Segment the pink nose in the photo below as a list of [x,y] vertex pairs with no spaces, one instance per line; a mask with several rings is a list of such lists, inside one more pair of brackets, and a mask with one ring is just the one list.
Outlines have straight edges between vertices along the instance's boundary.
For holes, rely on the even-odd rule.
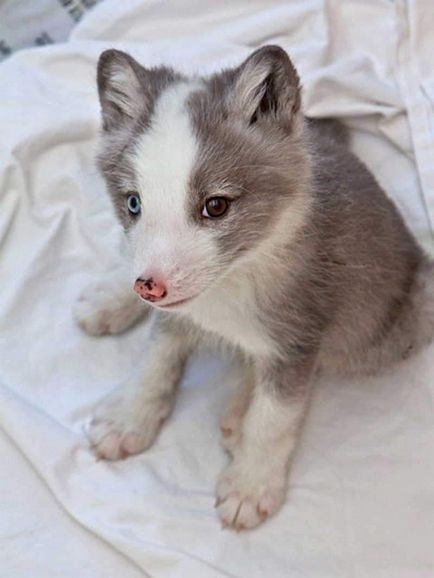
[[152,302],[158,301],[164,298],[167,294],[167,290],[165,284],[160,280],[156,279],[152,277],[145,279],[139,277],[135,282],[134,286],[134,290],[141,298],[146,300]]

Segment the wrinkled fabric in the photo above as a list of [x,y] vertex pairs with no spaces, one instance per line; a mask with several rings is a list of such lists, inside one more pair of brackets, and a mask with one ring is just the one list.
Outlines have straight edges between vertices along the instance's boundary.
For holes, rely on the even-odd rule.
[[36,0],[3,0],[0,4],[0,61],[21,48],[33,46],[41,46],[66,40],[74,26],[83,16],[86,12],[100,0]]
[[291,473],[287,502],[280,513],[258,530],[242,534],[222,531],[213,507],[215,480],[227,461],[218,439],[218,417],[239,377],[237,368],[212,355],[197,356],[189,366],[175,410],[152,450],[116,464],[95,461],[84,434],[93,406],[133,371],[148,339],[145,324],[123,335],[91,339],[75,326],[70,309],[86,284],[109,270],[118,261],[122,237],[93,161],[100,116],[95,83],[95,66],[100,51],[111,46],[127,50],[147,66],[167,62],[186,72],[209,72],[239,61],[260,44],[277,43],[289,51],[303,78],[305,111],[315,117],[341,117],[352,130],[353,146],[398,205],[410,227],[428,252],[433,252],[434,196],[434,127],[433,12],[423,0],[417,1],[224,0],[209,3],[198,0],[120,2],[105,0],[80,23],[66,44],[21,51],[0,64],[0,396],[1,450],[0,575],[22,578],[121,576],[127,578],[148,575],[154,578],[313,578],[434,578],[434,346],[378,377],[364,380],[322,380],[317,387]]

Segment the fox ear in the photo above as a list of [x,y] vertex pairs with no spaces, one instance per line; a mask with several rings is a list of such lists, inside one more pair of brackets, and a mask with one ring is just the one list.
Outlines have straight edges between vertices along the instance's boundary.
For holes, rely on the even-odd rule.
[[139,63],[126,53],[116,50],[107,50],[102,53],[99,59],[97,73],[97,83],[102,112],[103,128],[109,130],[124,123],[130,119],[135,119],[147,107],[146,71]]
[[286,52],[281,47],[269,45],[257,50],[240,65],[235,71],[234,83],[230,96],[231,101],[229,105],[237,114],[245,118],[250,125],[263,117],[272,117],[282,121],[291,122],[295,114],[299,111],[301,102],[300,95],[300,84],[297,72]]

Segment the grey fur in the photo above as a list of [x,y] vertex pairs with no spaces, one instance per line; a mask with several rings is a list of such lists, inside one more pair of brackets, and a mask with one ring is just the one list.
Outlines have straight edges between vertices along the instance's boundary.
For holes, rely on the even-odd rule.
[[[294,127],[299,106],[298,98],[285,109],[261,112],[253,127],[244,126],[244,135],[234,123],[226,95],[233,90],[234,79],[250,61],[259,57],[288,60],[282,49],[270,48],[257,50],[240,69],[218,74],[207,81],[205,90],[191,97],[192,119],[201,143],[202,158],[192,178],[193,205],[200,204],[200,199],[194,199],[194,190],[206,191],[206,180],[228,180],[235,189],[238,185],[247,193],[240,198],[229,231],[221,228],[222,253],[247,251],[274,226],[278,212],[290,209],[295,196],[306,196],[307,218],[294,239],[289,239],[280,256],[282,276],[278,291],[257,296],[261,321],[274,338],[278,349],[294,350],[296,355],[317,351],[319,365],[322,369],[352,372],[370,373],[417,350],[434,331],[434,318],[431,312],[423,322],[418,314],[424,299],[433,300],[420,290],[421,278],[433,277],[432,268],[403,221],[396,208],[364,165],[349,151],[346,129],[336,120],[306,120],[301,130]],[[299,92],[298,77],[290,67],[287,76],[295,94]],[[195,188],[194,183],[206,170],[210,174]],[[292,269],[285,273],[285,263],[291,263]],[[421,322],[429,327],[427,332],[418,326]],[[281,98],[281,85],[275,99]]]
[[[312,378],[317,372],[372,373],[410,355],[432,339],[434,332],[434,269],[407,228],[397,210],[365,166],[349,151],[349,139],[343,126],[336,121],[304,119],[300,106],[300,86],[298,76],[286,53],[276,46],[258,49],[241,66],[205,78],[189,97],[187,107],[201,152],[190,177],[188,203],[192,226],[210,228],[219,246],[220,272],[216,282],[234,275],[247,276],[255,296],[254,313],[264,335],[273,343],[272,353],[258,358],[241,347],[241,352],[256,371],[256,388],[284,404],[297,400],[306,403]],[[152,122],[152,109],[157,98],[168,85],[183,79],[168,68],[145,70],[128,56],[111,50],[101,56],[98,79],[105,128],[98,162],[125,228],[133,223],[125,210],[126,187],[134,188],[134,171],[129,158],[136,139]],[[139,101],[127,104],[127,114],[107,100],[112,60],[131,68],[138,80],[131,92],[121,97]],[[201,219],[201,208],[206,197],[223,188],[235,196],[227,216],[215,221]],[[159,314],[166,332],[182,323],[183,335],[216,337],[211,327],[204,333],[187,309],[185,313]],[[276,234],[272,255],[263,247]],[[298,427],[304,414],[301,408],[291,427]],[[282,230],[282,217],[292,224]],[[144,87],[139,99],[136,86]]]

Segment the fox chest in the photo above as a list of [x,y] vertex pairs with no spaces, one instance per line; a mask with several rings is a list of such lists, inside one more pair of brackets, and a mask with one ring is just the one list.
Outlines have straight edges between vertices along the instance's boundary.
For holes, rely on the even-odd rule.
[[232,294],[226,296],[219,294],[209,293],[197,302],[188,313],[190,320],[202,329],[215,335],[231,345],[240,348],[248,354],[256,356],[267,356],[273,351],[273,343],[263,323],[259,318],[257,308],[253,300],[241,292],[234,289]]

